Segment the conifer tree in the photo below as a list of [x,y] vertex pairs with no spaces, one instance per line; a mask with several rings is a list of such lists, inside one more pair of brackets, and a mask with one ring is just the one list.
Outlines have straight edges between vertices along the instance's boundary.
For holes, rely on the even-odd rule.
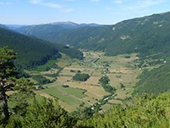
[[[8,97],[6,93],[7,91],[11,91],[12,90],[16,92],[19,92],[20,96],[19,99],[17,96],[17,98],[20,102],[23,101],[24,97],[24,93],[27,95],[29,94],[33,94],[32,87],[30,86],[31,84],[32,83],[28,80],[24,78],[19,79],[15,79],[17,78],[17,75],[16,68],[13,62],[17,55],[13,50],[8,49],[7,45],[6,47],[0,48],[0,98],[2,101],[2,110],[4,114],[5,118],[5,120],[8,120],[10,116],[8,104]],[[21,95],[22,93],[23,95]]]
[[5,47],[0,49],[0,87],[1,95],[1,99],[3,103],[3,110],[5,117],[6,120],[10,119],[9,118],[8,104],[7,99],[6,91],[10,89],[12,89],[13,85],[13,79],[12,81],[11,77],[16,75],[14,71],[16,70],[16,68],[13,63],[13,62],[11,61],[15,59],[17,55],[13,50],[9,50],[8,47]]

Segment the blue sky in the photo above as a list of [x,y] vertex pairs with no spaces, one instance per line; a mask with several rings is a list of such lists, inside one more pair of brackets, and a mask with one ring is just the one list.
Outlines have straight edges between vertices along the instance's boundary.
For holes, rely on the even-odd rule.
[[12,24],[29,25],[36,24],[49,23],[65,21],[71,21],[77,23],[87,23],[108,24],[114,24],[119,22],[123,20],[139,17],[150,15],[152,14],[165,12],[170,11],[170,0],[0,0],[0,24]]

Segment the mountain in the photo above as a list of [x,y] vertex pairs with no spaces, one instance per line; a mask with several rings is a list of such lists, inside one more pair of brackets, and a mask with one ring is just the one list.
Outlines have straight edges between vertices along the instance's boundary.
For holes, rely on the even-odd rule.
[[8,27],[4,25],[0,24],[0,28],[8,29]]
[[49,23],[52,25],[56,25],[60,26],[64,28],[77,28],[87,26],[101,26],[98,24],[93,23],[87,24],[86,23],[78,24],[73,22],[67,21],[69,22],[61,22]]
[[5,27],[6,25],[9,29],[14,30],[23,26],[24,26],[26,25],[21,25],[9,24],[5,24]]
[[38,39],[34,37],[29,37],[18,33],[1,28],[0,29],[0,47],[8,46],[10,48],[8,49],[13,49],[18,54],[17,58],[15,62],[19,67],[23,67],[27,69],[34,67],[38,65],[42,65],[46,63],[48,60],[52,59],[56,59],[61,57],[61,56],[60,52],[64,53],[73,58],[75,58],[82,59],[83,57],[82,52],[78,51],[78,50],[67,47],[68,46],[52,43]]
[[89,50],[102,51],[107,55],[111,56],[120,54],[131,53],[135,52],[139,53],[141,57],[151,56],[155,58],[167,58],[170,54],[170,42],[169,44],[170,36],[170,12],[165,13],[155,14],[149,16],[138,18],[131,19],[120,22],[114,25],[92,26],[88,26],[80,27],[76,28],[66,29],[60,26],[55,27],[51,24],[45,25],[32,26],[23,28],[23,27],[17,29],[17,31],[27,35],[31,35],[46,40],[56,43],[64,44],[68,44],[76,48],[80,48]]
[[[60,41],[62,42],[62,40],[65,34],[66,34],[75,29],[87,26],[101,26],[97,24],[78,24],[71,22],[56,22],[54,23],[47,24],[35,25],[23,26],[16,29],[15,30],[15,31],[26,35],[38,37],[38,38],[52,42],[55,42],[56,43],[57,38],[60,37],[61,37]],[[68,44],[66,43],[60,43],[63,44]]]
[[69,29],[82,27],[87,26],[100,26],[100,25],[92,23],[91,24],[87,24],[83,23],[84,24],[79,24],[68,21],[69,22],[57,22],[46,24],[35,25],[21,26],[19,28],[19,24],[18,26],[14,25],[13,26],[11,25],[7,26],[10,27],[17,27],[14,30],[20,33],[27,35],[32,35],[37,36],[42,34],[42,32],[46,33],[48,35],[55,33],[59,31],[59,32],[65,30]]

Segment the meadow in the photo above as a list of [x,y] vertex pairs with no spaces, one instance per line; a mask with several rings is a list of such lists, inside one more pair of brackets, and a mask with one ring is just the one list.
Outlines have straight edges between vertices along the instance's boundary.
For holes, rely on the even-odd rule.
[[[86,107],[90,107],[90,105],[93,105],[104,99],[104,98],[112,94],[105,91],[103,87],[100,85],[99,80],[104,75],[108,76],[110,80],[108,84],[116,89],[115,94],[108,101],[108,102],[101,106],[102,111],[108,110],[111,104],[121,103],[126,98],[130,97],[133,92],[133,87],[135,86],[137,76],[143,71],[138,70],[140,69],[135,67],[136,62],[134,61],[139,59],[136,56],[136,54],[112,56],[113,57],[104,56],[104,54],[99,52],[95,52],[89,51],[91,52],[84,52],[84,60],[76,60],[72,61],[66,56],[60,59],[61,60],[55,64],[63,68],[60,72],[59,75],[54,83],[43,85],[44,89],[37,91],[37,94],[50,98],[58,98],[59,101],[62,107],[64,107],[67,111],[71,112],[76,110],[80,103],[84,102]],[[88,74],[91,77],[85,81],[75,81],[71,78],[79,71],[82,73]],[[31,72],[34,74],[41,73],[39,74],[43,75],[48,72]],[[49,70],[48,73],[57,72],[57,69],[52,71]],[[120,88],[122,83],[124,85],[124,89]],[[64,88],[63,85],[66,85],[70,87]],[[126,58],[127,55],[130,58]],[[48,78],[51,79],[53,78]]]

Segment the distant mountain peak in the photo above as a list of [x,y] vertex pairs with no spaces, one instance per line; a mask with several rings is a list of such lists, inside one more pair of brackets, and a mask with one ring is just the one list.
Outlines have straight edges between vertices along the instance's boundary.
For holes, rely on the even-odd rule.
[[69,21],[62,21],[64,22],[60,21],[62,22],[59,22],[49,23],[55,25],[62,24],[66,24],[69,25],[67,24],[73,25],[77,25],[79,24]]

